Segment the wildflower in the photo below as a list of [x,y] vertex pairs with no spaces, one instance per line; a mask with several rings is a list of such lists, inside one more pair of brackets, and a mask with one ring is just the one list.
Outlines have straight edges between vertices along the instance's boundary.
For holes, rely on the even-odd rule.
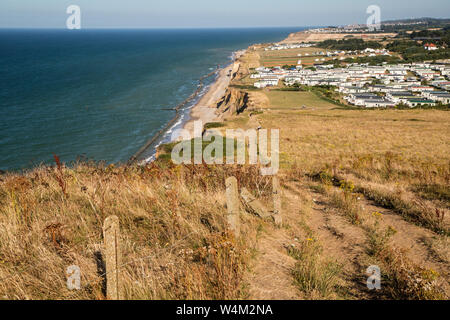
[[394,227],[390,226],[388,226],[388,228],[386,232],[386,233],[389,237],[394,235],[398,232]]
[[381,213],[377,211],[378,212],[374,212],[373,215],[374,217],[381,218],[383,216],[382,213]]

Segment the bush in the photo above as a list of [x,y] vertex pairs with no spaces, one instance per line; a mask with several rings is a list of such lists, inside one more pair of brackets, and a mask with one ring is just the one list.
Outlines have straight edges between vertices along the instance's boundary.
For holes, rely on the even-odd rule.
[[349,38],[341,40],[326,40],[317,44],[318,47],[335,50],[349,50],[353,51],[358,50],[364,50],[368,48],[378,49],[383,47],[381,43],[374,41],[365,41],[362,39]]

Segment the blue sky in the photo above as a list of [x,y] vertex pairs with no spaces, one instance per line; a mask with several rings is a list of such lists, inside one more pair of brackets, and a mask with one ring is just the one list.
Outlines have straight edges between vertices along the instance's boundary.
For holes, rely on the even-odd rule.
[[70,5],[78,5],[82,10],[82,28],[126,28],[191,27],[253,27],[337,25],[357,23],[363,23],[367,20],[366,8],[370,5],[375,4],[381,6],[382,20],[397,18],[426,17],[448,18],[450,11],[450,0],[444,0],[368,0],[221,0],[110,0],[0,0],[0,27],[38,27],[64,28],[67,17],[66,8]]

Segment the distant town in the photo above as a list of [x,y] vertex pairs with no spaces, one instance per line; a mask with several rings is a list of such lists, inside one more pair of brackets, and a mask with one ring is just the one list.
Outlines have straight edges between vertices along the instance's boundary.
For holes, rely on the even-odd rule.
[[[288,51],[287,56],[294,56],[299,60],[294,64],[288,64],[282,65],[282,54],[276,56],[272,55],[270,59],[279,59],[280,65],[261,66],[252,70],[250,77],[253,81],[252,85],[256,88],[278,87],[325,87],[338,94],[338,100],[349,105],[368,108],[407,107],[414,108],[419,106],[426,107],[431,107],[450,104],[450,65],[446,59],[435,60],[435,57],[447,57],[449,52],[447,44],[438,37],[438,41],[427,41],[433,34],[427,33],[418,41],[414,39],[399,39],[398,35],[378,41],[365,41],[361,39],[357,39],[352,35],[343,37],[339,40],[328,40],[321,43],[282,43],[270,45],[264,48],[264,53]],[[328,28],[309,30],[308,33],[327,33],[334,32],[339,33],[358,30],[365,30],[358,26],[332,29]],[[402,47],[407,47],[407,53],[414,52],[414,56],[402,55]],[[349,50],[329,49],[338,47],[357,48],[357,50]],[[414,37],[415,33],[409,32],[407,36]],[[426,61],[428,56],[432,57],[433,61]],[[423,32],[417,32],[418,36],[423,36]],[[448,36],[448,27],[444,30]],[[424,61],[417,61],[423,56]],[[388,24],[391,25],[402,25],[406,24]]]
[[[371,66],[367,64],[351,64],[344,68],[335,68],[331,65],[316,66],[316,70],[304,69],[300,66],[287,70],[280,67],[271,68],[261,67],[256,69],[257,73],[250,76],[255,79],[260,79],[253,85],[258,88],[263,88],[269,86],[277,86],[281,80],[289,87],[297,84],[309,86],[335,86],[338,92],[345,94],[345,98],[351,105],[367,107],[392,107],[402,104],[412,107],[420,105],[429,105],[434,106],[438,103],[450,104],[450,82],[447,78],[450,74],[450,66],[425,63],[411,63],[411,64]],[[421,85],[426,81],[430,85]]]

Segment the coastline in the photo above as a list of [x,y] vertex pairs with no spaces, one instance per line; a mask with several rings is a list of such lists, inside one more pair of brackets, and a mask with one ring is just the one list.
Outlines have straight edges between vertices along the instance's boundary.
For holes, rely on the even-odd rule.
[[[158,152],[158,147],[163,143],[168,143],[161,140],[157,145],[158,139],[163,139],[166,134],[171,131],[181,123],[181,128],[190,132],[193,137],[194,131],[194,122],[200,120],[204,124],[211,122],[221,121],[217,112],[216,105],[218,100],[224,96],[233,77],[233,73],[237,72],[239,67],[238,58],[245,54],[246,50],[240,50],[233,53],[232,59],[232,63],[221,69],[218,69],[200,78],[200,84],[196,91],[190,95],[187,99],[174,108],[177,113],[168,124],[155,135],[129,159],[128,164],[138,161],[140,163],[148,163],[153,161]],[[180,115],[183,107],[194,99],[201,95],[199,100],[190,108],[187,121],[183,120]],[[215,73],[219,73],[212,84],[205,88],[206,91],[202,96],[201,92],[204,87],[203,80],[213,75]],[[151,156],[146,158],[141,157],[150,148],[154,149]],[[174,141],[176,139],[168,141]]]
[[[193,138],[197,138],[194,132],[194,123],[197,121],[201,121],[203,125],[213,122],[221,122],[223,121],[217,111],[217,103],[225,94],[229,86],[240,66],[238,59],[244,55],[250,47],[233,52],[232,58],[232,62],[225,67],[216,71],[218,75],[214,82],[206,88],[206,92],[200,98],[190,109],[187,120],[181,119],[181,128],[188,131]],[[286,38],[276,43],[283,43],[293,36],[304,33],[310,29],[308,29],[289,34]],[[197,90],[191,97],[186,100],[187,103],[198,94]],[[170,130],[174,129],[174,123],[164,129]],[[158,148],[160,144],[159,144],[154,147],[156,155],[158,152]],[[153,155],[150,159],[145,160],[145,162],[151,162],[154,157]],[[181,139],[178,137],[171,140],[171,142]],[[208,78],[211,74],[209,74],[203,78]]]
[[233,62],[220,70],[216,79],[213,84],[209,87],[207,91],[195,105],[191,108],[188,121],[184,122],[183,129],[189,131],[194,138],[194,121],[202,121],[203,125],[210,122],[221,122],[220,116],[217,113],[217,101],[224,96],[233,77],[233,75],[239,67],[239,62],[237,62],[238,58],[242,56],[247,50],[241,50],[234,53],[233,58]]
[[[204,87],[203,79],[209,78],[218,71],[216,70],[206,75],[202,76],[199,80],[199,85],[195,92],[194,92],[187,98],[173,109],[177,112],[174,117],[160,130],[156,134],[152,136],[150,140],[143,146],[129,159],[128,164],[134,163],[139,160],[142,156],[149,148],[153,146],[153,155],[148,158],[144,159],[140,159],[140,162],[145,163],[151,162],[154,158],[158,148],[160,144],[164,142],[164,136],[172,131],[181,121],[182,124],[181,114],[183,107],[189,103],[202,93],[201,92]],[[158,142],[158,140],[162,140],[156,145],[154,144]]]

